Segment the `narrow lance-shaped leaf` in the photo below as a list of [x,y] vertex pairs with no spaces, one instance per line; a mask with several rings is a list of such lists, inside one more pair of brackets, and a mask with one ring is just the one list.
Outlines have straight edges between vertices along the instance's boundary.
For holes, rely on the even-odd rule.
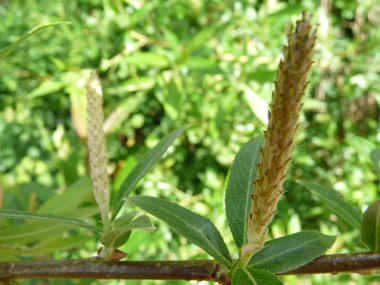
[[141,159],[128,176],[124,181],[116,194],[114,201],[113,208],[113,219],[116,217],[121,208],[123,201],[122,199],[128,196],[140,180],[151,168],[159,159],[163,155],[167,149],[173,142],[182,132],[188,126],[184,126],[173,131],[159,142],[155,147],[147,152]]
[[248,263],[247,268],[263,269],[274,273],[278,273],[297,268],[313,260],[322,254],[334,244],[336,236],[328,236],[318,232],[308,231],[304,231],[276,239],[270,241],[265,247],[254,254]]
[[238,269],[234,274],[232,277],[232,285],[281,285],[283,284],[274,274],[264,270],[250,268],[247,268],[243,269]]
[[380,251],[380,199],[369,206],[365,212],[363,216],[361,227],[361,239],[364,244],[372,251]]
[[343,199],[334,191],[326,188],[316,183],[308,181],[296,181],[301,185],[308,189],[308,190],[314,194],[323,202],[341,219],[353,227],[360,230],[361,226],[361,214],[355,210],[352,206]]
[[[16,226],[11,226],[5,227],[1,229],[0,240],[0,244],[7,244],[11,243],[20,245],[24,245],[29,243],[38,241],[47,238],[61,237],[64,232],[66,232],[74,227],[73,225],[64,223],[58,223],[54,221],[39,220],[35,220],[24,224]],[[82,208],[76,210],[72,210],[67,213],[61,214],[70,217],[80,219],[85,219],[93,216],[99,213],[99,208],[96,206],[92,206],[88,207]]]
[[24,211],[12,210],[8,210],[2,209],[4,210],[0,210],[0,217],[11,219],[33,219],[51,221],[70,224],[76,226],[82,227],[95,232],[103,233],[103,230],[92,225],[88,223],[78,219],[62,216],[47,214],[36,213]]
[[33,35],[48,27],[60,24],[71,24],[70,22],[60,21],[62,22],[58,22],[42,25],[37,27],[33,29],[26,34],[22,36],[12,44],[1,50],[0,51],[0,59],[3,59],[8,55],[23,42]]
[[254,186],[252,182],[257,179],[255,166],[260,162],[260,155],[259,150],[264,144],[264,136],[259,136],[248,141],[239,151],[236,156],[232,165],[228,181],[225,200],[227,219],[236,244],[238,248],[242,247],[247,241],[247,231],[248,215],[252,201],[250,197],[254,190]]
[[227,267],[231,267],[232,263],[228,249],[221,235],[214,225],[210,220],[174,203],[164,200],[152,197],[142,196],[138,196],[126,199],[143,210],[155,216],[166,223],[177,232],[184,237],[207,252],[217,260]]

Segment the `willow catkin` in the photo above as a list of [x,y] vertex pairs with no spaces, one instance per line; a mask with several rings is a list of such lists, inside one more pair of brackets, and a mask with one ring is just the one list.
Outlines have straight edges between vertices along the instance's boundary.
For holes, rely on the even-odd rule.
[[109,182],[107,172],[107,159],[105,138],[103,130],[103,110],[102,106],[103,102],[102,88],[98,77],[95,71],[93,71],[87,85],[87,92],[88,132],[88,147],[91,172],[92,185],[95,198],[100,210],[103,223],[106,230],[110,227],[109,215]]
[[288,45],[284,47],[284,58],[280,61],[274,90],[272,93],[272,102],[271,109],[268,113],[269,118],[268,129],[264,132],[265,136],[265,142],[264,146],[260,151],[261,162],[256,166],[257,170],[257,180],[253,181],[255,188],[254,192],[251,196],[252,200],[252,205],[249,213],[247,234],[248,238],[248,244],[252,244],[263,245],[266,238],[266,228],[271,221],[276,211],[276,206],[283,192],[282,184],[286,178],[286,172],[292,159],[291,154],[295,147],[294,140],[297,129],[299,125],[298,120],[302,105],[302,99],[308,84],[307,79],[313,61],[314,49],[316,38],[316,29],[313,30],[310,21],[312,16],[303,11],[302,20],[297,21],[295,32],[288,36]]

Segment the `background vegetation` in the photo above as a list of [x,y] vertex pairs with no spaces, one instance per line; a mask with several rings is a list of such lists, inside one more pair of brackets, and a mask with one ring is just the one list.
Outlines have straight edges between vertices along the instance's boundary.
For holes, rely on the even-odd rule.
[[[95,204],[88,181],[81,179],[86,173],[85,139],[86,135],[85,84],[91,70],[97,68],[103,82],[109,170],[114,192],[143,154],[170,131],[186,124],[192,124],[134,191],[177,202],[212,220],[217,225],[228,244],[233,248],[233,241],[228,231],[223,204],[226,176],[237,151],[249,139],[262,133],[266,127],[267,113],[277,66],[287,34],[303,9],[313,12],[315,22],[320,22],[318,51],[306,97],[301,129],[288,182],[284,185],[288,191],[280,202],[278,212],[271,226],[271,236],[276,237],[306,229],[339,235],[336,243],[329,253],[364,251],[366,247],[360,245],[359,232],[342,222],[324,205],[293,181],[297,179],[312,180],[337,191],[348,201],[362,211],[379,197],[378,166],[371,164],[371,152],[380,142],[379,106],[380,102],[379,50],[380,32],[380,4],[374,0],[230,1],[97,0],[65,1],[0,1],[0,48],[7,46],[29,30],[38,25],[64,20],[73,23],[49,28],[25,42],[0,64],[0,182],[4,192],[3,208],[43,212],[43,203],[54,200],[61,213],[75,212],[77,217],[90,218],[97,224],[101,217],[88,207]],[[39,260],[84,258],[95,255],[99,245],[96,238],[80,229],[63,226],[59,228],[39,227],[41,222],[2,219],[0,223],[0,260]],[[172,231],[164,224],[156,220],[157,229],[153,234],[135,231],[123,249],[130,260],[166,260],[208,258],[202,251]],[[379,278],[354,275],[283,277],[288,284],[377,284]],[[103,281],[83,281],[54,280],[53,284],[103,284]],[[128,284],[164,284],[156,281],[128,281]],[[23,284],[44,284],[40,281],[27,280]],[[183,281],[167,281],[165,284],[187,284]],[[119,284],[116,280],[106,284]]]

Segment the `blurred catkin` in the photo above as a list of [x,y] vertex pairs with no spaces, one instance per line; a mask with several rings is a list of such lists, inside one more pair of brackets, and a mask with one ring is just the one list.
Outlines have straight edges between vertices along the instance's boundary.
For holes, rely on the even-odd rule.
[[298,120],[302,105],[302,99],[308,84],[306,81],[313,61],[314,49],[316,38],[316,29],[312,29],[311,21],[311,16],[303,11],[302,20],[296,22],[296,28],[294,33],[288,36],[288,45],[284,47],[284,58],[280,61],[274,90],[272,94],[272,102],[271,109],[268,113],[269,118],[268,129],[264,132],[265,136],[265,142],[264,146],[260,151],[261,160],[257,167],[257,180],[253,181],[255,188],[254,192],[251,196],[252,200],[252,204],[248,220],[248,244],[252,244],[263,245],[266,238],[266,229],[276,212],[276,206],[283,192],[282,184],[286,178],[286,172],[291,162],[291,154],[295,147],[294,142],[295,135],[299,125]]
[[103,102],[102,89],[99,79],[95,71],[93,71],[86,87],[87,89],[88,132],[88,147],[93,191],[97,203],[100,209],[102,220],[106,231],[110,228],[109,212],[109,182],[107,172],[107,159],[105,139],[103,128],[103,110],[102,106]]

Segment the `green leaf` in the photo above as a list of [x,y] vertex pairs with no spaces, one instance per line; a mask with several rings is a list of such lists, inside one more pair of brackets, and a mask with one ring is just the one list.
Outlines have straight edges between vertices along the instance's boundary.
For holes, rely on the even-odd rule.
[[238,248],[242,247],[247,241],[247,230],[248,216],[251,205],[251,200],[250,196],[254,190],[254,186],[252,182],[257,179],[256,172],[257,172],[255,167],[260,161],[259,149],[264,146],[264,136],[260,136],[250,140],[240,149],[235,158],[231,168],[227,186],[225,200],[227,219],[236,244]]
[[1,50],[0,51],[0,58],[4,59],[7,56],[16,48],[22,43],[30,37],[34,35],[44,29],[48,27],[60,24],[71,24],[70,22],[60,21],[62,22],[57,22],[49,24],[42,25],[35,28],[30,31],[26,34],[22,36],[12,44]]
[[353,227],[360,230],[361,226],[361,214],[355,210],[352,206],[343,199],[334,191],[328,189],[316,183],[307,181],[297,181],[298,183],[306,188],[315,195],[323,202],[341,219]]
[[244,91],[245,97],[251,109],[254,114],[264,125],[268,125],[268,111],[269,107],[266,101],[265,101],[259,96],[255,93],[253,89],[246,85],[244,89]]
[[162,220],[166,223],[181,235],[210,254],[213,257],[224,265],[230,268],[232,263],[228,249],[219,232],[210,220],[174,203],[164,200],[152,197],[142,196],[138,196],[127,199],[132,203],[138,207]]
[[145,65],[155,67],[159,67],[163,68],[168,67],[170,63],[166,57],[155,53],[145,52],[137,52],[124,57],[122,61],[126,63],[137,65]]
[[[65,232],[74,227],[70,224],[60,223],[49,221],[33,220],[29,222],[18,226],[11,226],[1,229],[0,240],[0,244],[9,243],[25,244],[43,239],[50,238],[57,236],[61,236]],[[85,219],[99,213],[99,209],[97,206],[93,206],[80,209],[63,214],[68,217],[74,217],[78,219]]]
[[364,244],[372,251],[376,251],[380,250],[380,199],[370,205],[365,212],[363,216],[361,227],[361,239]]
[[123,245],[128,240],[131,230],[138,229],[136,230],[153,231],[155,228],[148,217],[144,215],[137,218],[131,222],[127,225],[122,227],[120,227],[103,236],[100,242],[105,246],[110,247],[117,248]]
[[104,133],[108,135],[120,130],[120,128],[125,121],[136,108],[142,103],[144,98],[143,94],[137,94],[134,96],[130,96],[126,99],[121,101],[116,109],[112,111],[110,115],[105,119],[103,126]]
[[176,75],[174,75],[166,85],[165,89],[164,90],[164,103],[163,103],[165,111],[168,115],[172,121],[175,121],[178,117],[182,108],[182,104],[181,103],[183,95],[183,86],[182,81],[180,77]]
[[88,178],[84,177],[78,180],[67,188],[62,194],[54,196],[44,203],[36,212],[40,213],[53,214],[59,214],[66,213],[77,208],[83,201],[87,196],[91,195],[92,191],[90,181]]
[[220,74],[224,72],[221,70],[217,61],[208,58],[194,57],[190,57],[184,64],[188,69],[192,71],[196,71],[211,74]]
[[328,236],[318,232],[308,231],[302,231],[304,232],[297,233],[276,239],[270,241],[265,247],[254,254],[251,258],[247,266],[249,268],[263,269],[274,273],[278,273],[297,268],[313,260],[322,254],[334,244],[336,236]]
[[[0,261],[3,262],[14,261],[18,261],[20,260],[18,256],[17,258],[17,255],[12,254],[5,252],[4,253],[2,248],[0,248]],[[1,282],[1,278],[0,280]]]
[[32,212],[4,209],[0,209],[0,217],[11,219],[29,219],[44,220],[70,224],[76,226],[82,227],[92,231],[101,233],[105,231],[81,220],[74,218],[49,214],[44,214]]
[[186,46],[183,54],[187,56],[194,50],[199,48],[207,42],[207,37],[212,34],[216,31],[217,27],[215,24],[214,26],[210,26],[204,29],[201,29],[191,40]]
[[184,126],[173,131],[165,137],[152,149],[147,152],[141,159],[128,176],[123,183],[116,194],[114,201],[113,208],[113,220],[120,210],[123,202],[123,198],[127,197],[137,184],[139,181],[150,169],[159,159],[163,155],[167,149],[173,142],[182,132],[188,126]]
[[164,31],[163,32],[164,39],[169,43],[170,47],[170,48],[176,56],[179,56],[181,52],[180,51],[180,47],[179,40],[176,34],[164,27],[163,26]]
[[299,4],[292,4],[294,5],[290,5],[284,6],[286,7],[282,9],[273,13],[269,14],[269,17],[275,20],[276,19],[277,19],[280,17],[289,17],[290,15],[299,14],[304,10],[306,9],[303,5]]
[[274,274],[267,271],[258,269],[247,268],[245,269],[239,269],[233,274],[232,279],[232,285],[279,285],[283,284]]
[[374,149],[370,152],[370,158],[373,164],[373,167],[376,172],[380,172],[380,149],[378,148]]
[[55,79],[49,79],[45,81],[44,81],[28,95],[27,99],[32,99],[43,96],[51,94],[57,92],[63,88],[64,86],[64,84],[62,82],[58,81]]
[[257,81],[257,82],[262,84],[268,82],[273,82],[276,78],[277,71],[275,70],[264,70],[260,71],[257,71],[251,72],[247,74],[247,80],[252,80]]
[[[105,89],[105,92],[110,95],[118,95],[119,97],[124,94],[128,92],[133,92],[150,89],[154,87],[156,83],[156,78],[154,77],[145,77],[141,76],[136,79],[134,78],[128,79],[120,83],[120,85],[113,87],[109,87]],[[129,100],[134,101],[136,101],[135,97],[128,100],[127,101],[128,97],[124,102],[128,102]],[[141,99],[143,99],[139,97],[137,97],[137,100]],[[136,96],[140,96],[137,93]]]
[[30,249],[29,247],[7,248],[0,248],[0,251],[21,256],[30,256],[43,255],[47,254],[71,249],[75,247],[80,247],[85,243],[94,238],[90,236],[75,236],[71,236],[67,238],[57,237],[51,238],[53,239],[44,240],[34,245]]

